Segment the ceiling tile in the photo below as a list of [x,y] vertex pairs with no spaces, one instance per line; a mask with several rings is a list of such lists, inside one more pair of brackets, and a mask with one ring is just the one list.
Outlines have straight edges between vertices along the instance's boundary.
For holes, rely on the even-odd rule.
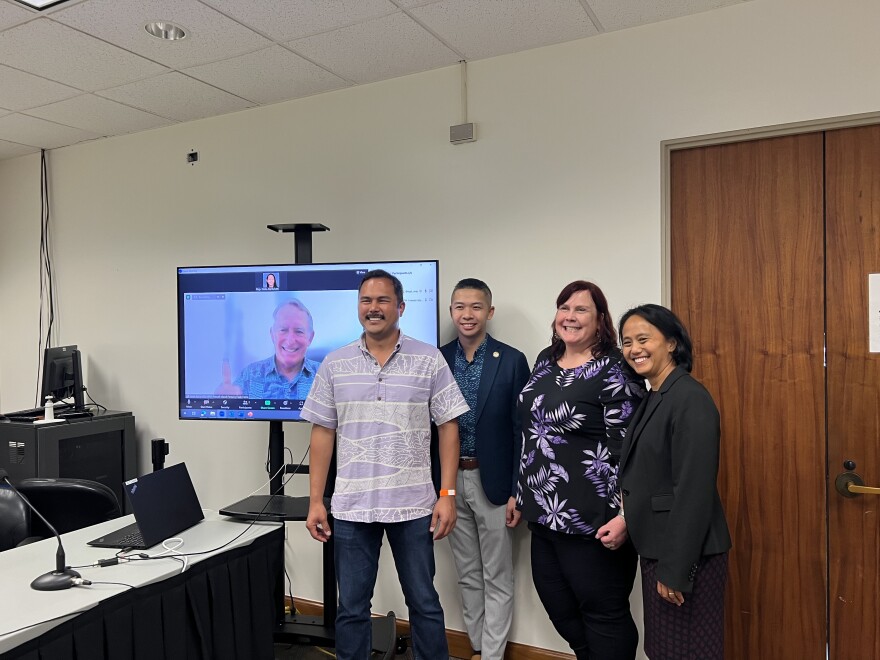
[[162,66],[72,29],[42,18],[0,33],[0,61],[13,67],[73,86],[83,90],[91,91],[121,84],[158,74],[165,70]]
[[30,19],[34,18],[36,14],[20,6],[0,1],[0,30],[2,30]]
[[[69,0],[42,13],[28,10],[13,0],[0,1],[0,113],[8,144],[20,145],[23,136],[51,147],[93,137],[142,130],[174,121],[185,121],[328,91],[351,84],[368,83],[454,64],[461,59],[478,59],[590,36],[599,30],[616,30],[749,1],[745,0],[349,0]],[[189,29],[189,37],[179,42],[162,42],[147,35],[142,26],[152,20],[171,20]]]
[[41,119],[19,114],[11,114],[0,118],[0,140],[6,140],[21,144],[48,149],[74,144],[79,142],[98,138],[101,135],[61,125]]
[[280,46],[273,47],[227,60],[185,70],[186,74],[242,97],[261,104],[273,103],[285,100],[307,96],[347,86],[347,82]]
[[6,141],[4,140],[0,140],[0,160],[16,157],[39,151],[37,148]]
[[311,60],[347,79],[359,83],[367,83],[428,70],[456,63],[462,58],[401,12],[392,15],[291,42],[287,45]]
[[22,72],[0,64],[0,106],[16,110],[30,108],[68,98],[83,93],[78,90],[34,75]]
[[661,2],[644,2],[640,0],[625,2],[618,0],[587,0],[588,5],[592,8],[605,30],[613,31],[684,16],[742,2],[746,0],[665,0]]
[[172,72],[157,77],[102,91],[98,95],[136,107],[160,116],[181,121],[187,121],[245,109],[254,104],[197,80],[177,72]]
[[539,3],[529,0],[507,0],[503,2],[474,2],[470,0],[443,0],[439,2],[410,10],[412,16],[469,59],[480,59],[596,35],[597,30],[578,0],[543,0]]
[[208,4],[278,41],[288,41],[312,35],[394,13],[398,8],[388,0],[298,0],[294,2],[290,0],[262,0],[258,2],[242,2],[238,0],[203,0]]
[[106,136],[122,134],[151,129],[171,124],[173,120],[166,119],[89,93],[75,98],[28,110],[27,114]]
[[[196,0],[91,0],[54,14],[53,19],[82,30],[175,69],[198,65],[268,47],[272,42]],[[157,21],[172,22],[186,29],[187,37],[177,41],[165,41],[152,36],[145,31],[145,24]]]

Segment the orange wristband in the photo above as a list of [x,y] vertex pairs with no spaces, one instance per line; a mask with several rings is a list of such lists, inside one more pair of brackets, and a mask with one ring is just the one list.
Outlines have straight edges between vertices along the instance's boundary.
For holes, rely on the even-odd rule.
[[449,496],[453,496],[457,495],[455,489],[444,489],[440,490],[440,497]]

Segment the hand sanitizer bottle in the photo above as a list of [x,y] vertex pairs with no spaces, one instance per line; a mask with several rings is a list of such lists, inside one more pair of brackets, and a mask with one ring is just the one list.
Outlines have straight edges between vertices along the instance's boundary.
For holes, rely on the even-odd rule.
[[54,420],[54,401],[52,395],[47,395],[45,404],[44,409],[44,419],[47,421]]

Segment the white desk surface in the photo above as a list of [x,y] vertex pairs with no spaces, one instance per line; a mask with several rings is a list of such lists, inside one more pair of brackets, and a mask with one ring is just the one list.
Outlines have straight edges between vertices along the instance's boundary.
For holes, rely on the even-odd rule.
[[[62,623],[77,614],[92,608],[101,601],[129,589],[119,585],[96,584],[59,591],[37,591],[30,588],[31,581],[38,576],[53,570],[56,562],[57,540],[52,538],[0,553],[0,653],[4,653]],[[265,522],[255,524],[240,537],[222,549],[215,550],[245,530],[249,523],[206,511],[204,520],[178,536],[185,541],[176,553],[189,553],[214,550],[207,554],[188,557],[189,566],[228,550],[249,545],[253,540],[278,528],[278,523]],[[118,582],[138,587],[157,582],[180,573],[182,568],[181,562],[167,558],[146,561],[133,561],[107,567],[76,568],[84,579],[96,582]],[[67,565],[74,567],[94,563],[101,559],[112,558],[117,550],[87,546],[87,542],[133,522],[133,515],[124,517],[62,535]],[[156,556],[165,551],[161,545],[140,552]]]

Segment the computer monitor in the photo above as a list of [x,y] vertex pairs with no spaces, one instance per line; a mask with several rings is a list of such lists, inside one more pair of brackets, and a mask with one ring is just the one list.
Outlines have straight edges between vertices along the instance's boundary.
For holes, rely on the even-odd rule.
[[69,345],[56,347],[46,348],[44,352],[40,404],[44,406],[47,396],[51,395],[56,403],[73,397],[74,410],[84,410],[83,383],[81,360],[81,355],[76,345]]

